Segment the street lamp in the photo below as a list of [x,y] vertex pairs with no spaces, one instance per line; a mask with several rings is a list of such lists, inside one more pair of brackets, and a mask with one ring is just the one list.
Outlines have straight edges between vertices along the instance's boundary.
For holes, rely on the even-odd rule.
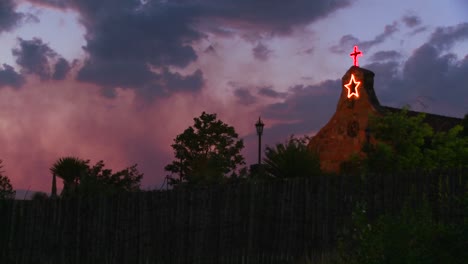
[[261,162],[261,137],[263,132],[264,124],[261,120],[260,116],[256,124],[255,125],[258,137],[259,137],[258,154],[258,163],[260,166]]

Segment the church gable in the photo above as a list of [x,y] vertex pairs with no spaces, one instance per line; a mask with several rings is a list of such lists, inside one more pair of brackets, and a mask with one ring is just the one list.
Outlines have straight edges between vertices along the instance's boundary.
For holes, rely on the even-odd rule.
[[[354,154],[361,153],[362,145],[368,141],[370,137],[366,133],[370,115],[381,115],[402,110],[396,108],[381,106],[375,93],[373,84],[375,74],[371,71],[357,66],[357,56],[362,55],[355,46],[354,52],[350,54],[354,60],[354,66],[350,67],[342,78],[341,93],[337,104],[336,111],[329,121],[316,135],[312,137],[308,148],[318,153],[321,161],[322,170],[330,172],[339,172],[341,163],[348,160]],[[426,114],[425,121],[436,131],[447,131],[456,125],[461,123],[462,119],[431,114]],[[407,111],[410,116],[419,114],[418,112],[412,111]]]

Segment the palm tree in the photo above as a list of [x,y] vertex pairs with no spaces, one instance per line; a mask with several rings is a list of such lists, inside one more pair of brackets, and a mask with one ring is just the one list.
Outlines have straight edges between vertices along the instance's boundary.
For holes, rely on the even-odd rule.
[[307,147],[308,138],[296,138],[292,136],[284,143],[279,143],[272,147],[266,147],[264,162],[263,166],[267,176],[275,178],[283,178],[306,177],[315,176],[321,174],[319,157],[309,149]]
[[[83,160],[76,157],[64,157],[59,159],[51,166],[50,170],[53,175],[53,177],[57,176],[63,180],[63,184],[62,196],[67,196],[75,192],[78,185],[82,176],[87,173],[88,166],[88,162]],[[54,186],[51,188],[54,189]]]

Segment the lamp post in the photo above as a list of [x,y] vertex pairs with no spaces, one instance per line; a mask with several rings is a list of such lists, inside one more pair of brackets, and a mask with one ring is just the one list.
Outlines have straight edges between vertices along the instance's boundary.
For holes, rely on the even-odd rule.
[[264,123],[262,122],[260,116],[256,124],[255,125],[258,137],[259,137],[258,154],[258,163],[260,167],[261,161],[261,138],[263,131]]

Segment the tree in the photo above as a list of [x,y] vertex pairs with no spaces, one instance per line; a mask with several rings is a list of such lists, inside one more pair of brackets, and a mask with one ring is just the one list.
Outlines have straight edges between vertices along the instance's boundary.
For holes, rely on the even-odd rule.
[[461,125],[463,129],[461,133],[459,134],[464,137],[468,137],[468,112],[464,117],[462,121]]
[[86,173],[80,182],[79,189],[81,194],[94,194],[98,193],[111,194],[123,192],[134,192],[140,190],[140,184],[144,174],[139,172],[137,168],[137,163],[120,171],[113,173],[111,169],[104,169],[105,166],[104,161],[101,160],[92,167],[88,167],[87,174]]
[[238,135],[235,131],[234,127],[228,125],[217,119],[216,114],[210,114],[203,112],[200,117],[194,118],[194,125],[188,128],[174,139],[174,144],[171,145],[174,151],[176,160],[166,166],[165,170],[179,176],[176,179],[173,175],[168,176],[168,183],[171,185],[177,185],[182,183],[191,184],[201,184],[218,183],[224,180],[226,176],[236,177],[238,172],[238,166],[246,164],[240,152],[244,146],[243,141],[238,139]]
[[370,144],[366,143],[363,147],[366,157],[359,160],[355,157],[346,163],[356,165],[360,168],[354,171],[364,171],[376,173],[390,173],[406,171],[423,170],[429,171],[431,170],[445,168],[445,169],[467,167],[468,151],[468,137],[463,137],[464,128],[463,123],[454,127],[446,132],[440,132],[434,133],[432,129],[428,124],[424,122],[425,115],[421,114],[413,117],[408,116],[407,110],[403,109],[402,111],[381,116],[375,116],[370,118],[369,123],[370,130],[375,141]]
[[99,161],[92,167],[89,166],[89,160],[84,160],[74,157],[64,157],[66,158],[61,158],[50,168],[51,172],[64,180],[64,188],[62,192],[62,196],[101,194],[108,194],[122,192],[138,191],[140,188],[140,184],[143,174],[137,170],[137,163],[113,174],[111,169],[105,169],[104,161]]
[[3,174],[6,173],[2,170],[3,168],[3,160],[0,160],[0,200],[10,199],[14,199],[15,197],[16,192],[14,191],[9,178],[5,175]]
[[49,198],[47,194],[44,192],[36,192],[32,195],[31,199],[34,200],[40,201],[47,200]]
[[370,169],[377,172],[381,172],[385,170],[390,171],[404,171],[425,168],[429,166],[430,161],[425,154],[425,150],[429,147],[428,143],[433,135],[433,130],[428,124],[424,122],[425,114],[420,114],[413,117],[409,117],[407,108],[395,113],[391,113],[383,116],[377,116],[371,117],[369,125],[372,133],[377,142],[374,146],[369,149],[368,158],[368,165]]
[[266,176],[274,178],[283,178],[306,177],[315,176],[321,174],[320,165],[320,161],[318,155],[307,148],[309,137],[297,138],[291,136],[285,143],[279,143],[272,147],[267,146],[265,151],[264,166]]
[[63,180],[63,185],[62,196],[68,196],[76,192],[76,189],[80,179],[83,175],[87,173],[88,167],[87,162],[79,158],[75,157],[68,156],[68,157],[59,158],[52,166],[50,169],[51,173],[55,175]]
[[440,132],[435,134],[431,141],[431,146],[427,153],[431,160],[430,164],[429,169],[433,169],[437,168],[441,169],[462,168],[468,168],[468,137],[462,136],[464,129],[461,125],[458,125],[453,128],[447,132]]

